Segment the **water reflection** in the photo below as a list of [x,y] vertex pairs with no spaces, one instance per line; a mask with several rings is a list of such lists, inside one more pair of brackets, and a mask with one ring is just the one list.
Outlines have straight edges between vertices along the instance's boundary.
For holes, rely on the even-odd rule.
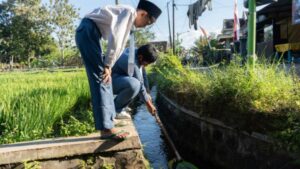
[[[157,124],[154,117],[149,114],[146,107],[143,103],[141,106],[138,106],[133,117],[133,120],[136,128],[139,134],[142,144],[144,147],[144,152],[146,157],[149,161],[151,165],[152,168],[157,169],[167,169],[168,157],[168,150],[164,141],[161,136],[162,136],[161,130]],[[152,99],[155,100],[156,95],[156,91],[154,87],[151,92]]]

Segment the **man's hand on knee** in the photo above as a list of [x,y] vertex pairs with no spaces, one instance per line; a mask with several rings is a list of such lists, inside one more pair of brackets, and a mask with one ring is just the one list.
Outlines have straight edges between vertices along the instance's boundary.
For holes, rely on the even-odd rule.
[[107,66],[105,66],[103,74],[103,83],[108,84],[106,83],[111,83],[112,79],[111,81],[111,68]]

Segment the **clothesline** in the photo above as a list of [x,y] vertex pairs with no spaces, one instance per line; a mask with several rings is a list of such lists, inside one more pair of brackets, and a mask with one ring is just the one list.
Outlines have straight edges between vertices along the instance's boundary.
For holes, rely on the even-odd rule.
[[[216,4],[220,5],[219,8],[232,8],[235,6],[231,5],[225,5],[221,3],[220,3],[217,1],[216,0]],[[179,4],[175,3],[175,6],[188,6],[192,4]],[[169,2],[170,2],[170,1],[169,0]],[[216,8],[216,7],[215,6],[215,8]]]
[[176,6],[189,6],[191,4],[177,4],[175,3]]
[[189,26],[190,28],[193,24],[194,25],[194,29],[197,30],[197,23],[198,17],[202,15],[203,12],[207,9],[211,11],[212,9],[212,0],[198,0],[194,3],[189,5],[187,14],[189,19]]
[[[202,15],[203,12],[207,9],[211,11],[212,9],[212,0],[198,0],[193,3],[189,4],[174,4],[175,8],[177,6],[188,6],[188,10],[187,14],[189,19],[189,26],[190,28],[193,24],[194,25],[194,29],[197,30],[197,23],[198,17]],[[168,4],[172,1],[170,1],[166,4]]]

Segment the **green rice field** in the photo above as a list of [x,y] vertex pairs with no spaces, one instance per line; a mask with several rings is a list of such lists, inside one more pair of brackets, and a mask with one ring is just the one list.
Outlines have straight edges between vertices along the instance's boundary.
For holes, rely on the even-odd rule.
[[[51,72],[46,71],[40,72],[20,72],[0,73],[0,144],[51,137],[58,135],[74,135],[74,130],[84,130],[84,133],[93,131],[93,126],[92,117],[90,109],[88,83],[85,71],[81,69],[81,70],[64,72],[63,71]],[[79,119],[81,117],[89,118],[87,120]]]

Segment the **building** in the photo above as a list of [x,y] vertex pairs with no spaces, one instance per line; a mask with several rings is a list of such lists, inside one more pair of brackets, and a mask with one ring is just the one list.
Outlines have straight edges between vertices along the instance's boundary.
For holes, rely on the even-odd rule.
[[[231,45],[233,41],[233,35],[234,23],[234,19],[224,19],[223,22],[223,27],[221,32],[222,33],[217,36],[217,39],[220,44],[225,44],[223,45],[225,49],[229,49],[231,48],[230,44]],[[240,26],[242,28],[246,27],[246,23],[247,24],[245,19],[239,18]],[[244,29],[241,29],[240,31],[240,36],[241,38],[244,34]]]
[[166,41],[151,41],[153,42],[148,42],[153,45],[154,45],[157,50],[161,52],[167,52],[168,44],[168,42]]
[[[276,2],[274,2],[268,5],[257,12],[257,50],[258,56],[274,56],[277,52],[277,57],[282,53],[287,60],[287,61],[292,62],[293,58],[297,59],[299,57],[300,47],[300,22],[297,24],[297,17],[300,17],[300,0],[279,0]],[[293,11],[296,14],[293,18]],[[299,7],[296,8],[298,2]],[[294,18],[296,22],[292,22]]]

